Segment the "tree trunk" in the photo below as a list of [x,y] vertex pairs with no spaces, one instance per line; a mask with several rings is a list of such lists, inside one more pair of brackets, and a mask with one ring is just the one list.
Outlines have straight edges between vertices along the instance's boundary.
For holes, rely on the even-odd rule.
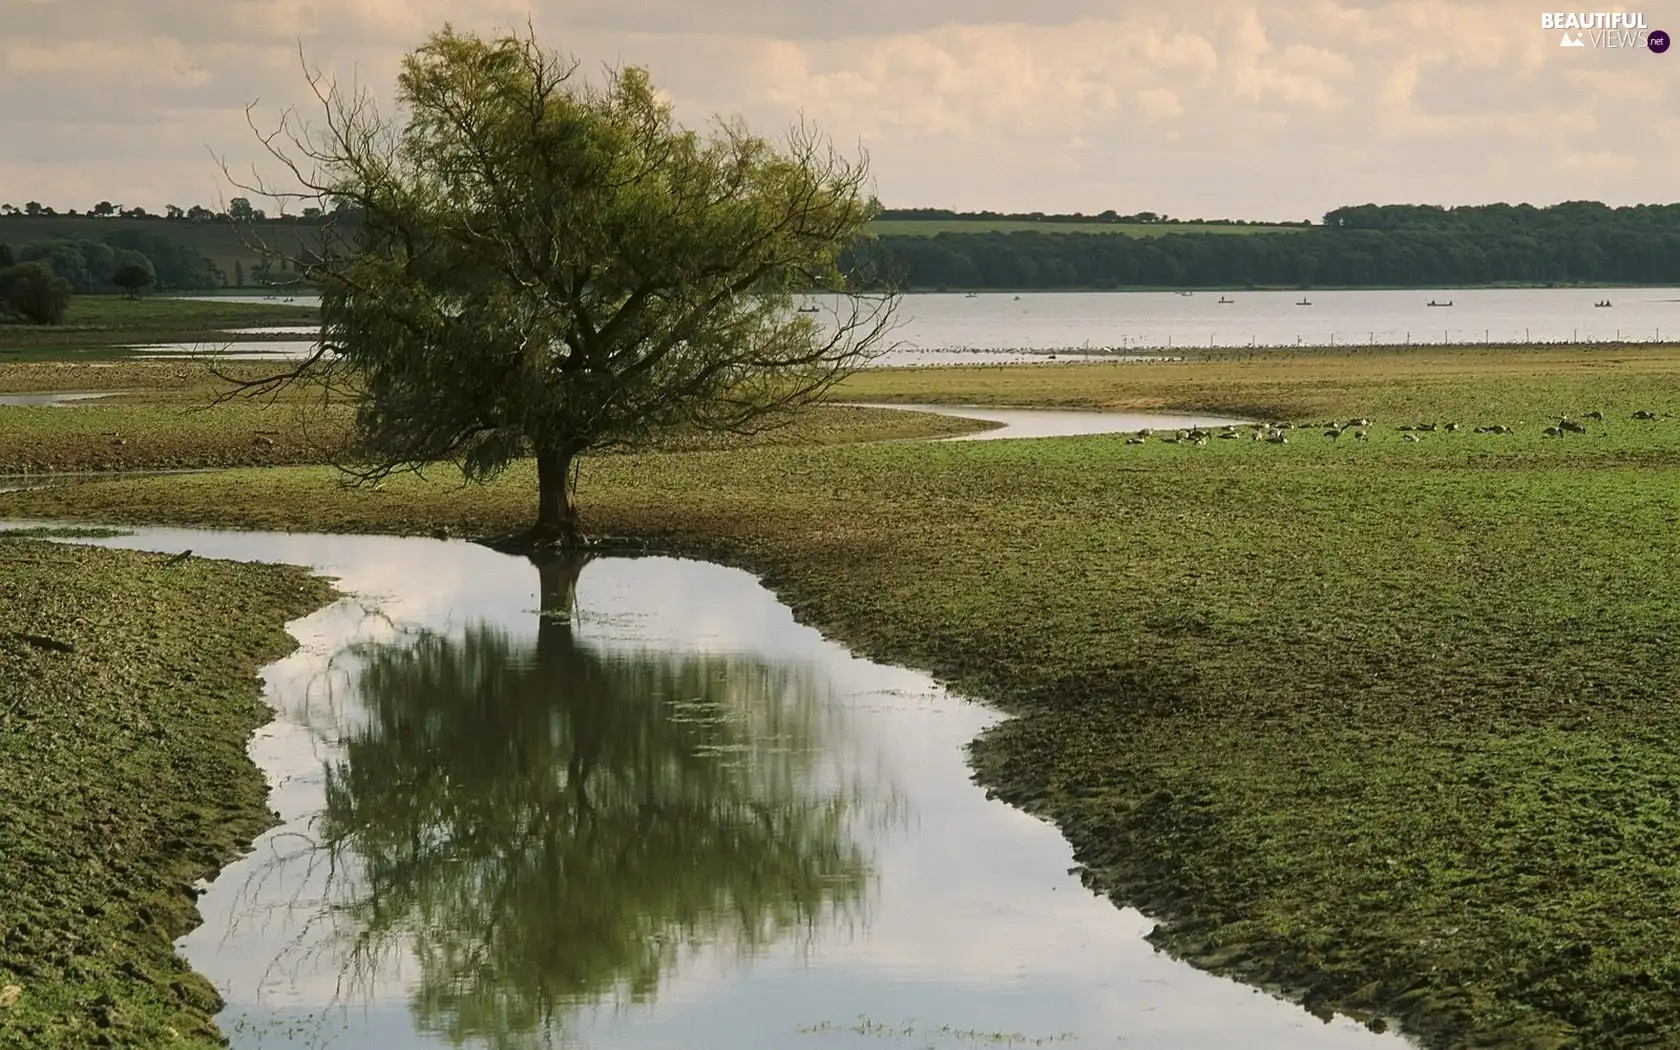
[[578,547],[584,543],[578,518],[571,499],[571,470],[575,455],[570,449],[540,449],[537,456],[539,495],[539,512],[532,536],[537,540],[554,542],[561,546]]

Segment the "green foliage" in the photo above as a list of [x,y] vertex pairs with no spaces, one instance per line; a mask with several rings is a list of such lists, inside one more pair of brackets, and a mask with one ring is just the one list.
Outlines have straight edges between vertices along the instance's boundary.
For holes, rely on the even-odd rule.
[[126,290],[131,298],[137,297],[140,290],[154,283],[155,275],[149,262],[142,256],[137,260],[131,260],[121,263],[112,275],[112,283]]
[[[1571,282],[1680,283],[1680,205],[1611,207],[1579,201],[1547,208],[1501,205],[1451,209],[1368,205],[1329,212],[1323,226],[1285,232],[1263,231],[1240,237],[1192,232],[1170,224],[1152,224],[1149,240],[1084,232],[935,232],[934,236],[909,236],[882,223],[879,236],[848,259],[885,254],[907,287],[1002,288],[1240,287],[1249,285],[1430,286],[1475,284]],[[961,231],[964,227],[946,221],[942,230]],[[1257,228],[1230,226],[1226,233]]]
[[56,275],[50,267],[40,262],[25,262],[0,271],[0,310],[34,325],[56,325],[62,321],[70,300],[71,290],[69,282]]
[[322,290],[326,342],[361,383],[357,420],[370,476],[441,460],[458,461],[472,478],[485,478],[534,450],[546,476],[538,523],[554,532],[575,532],[568,482],[571,459],[584,450],[630,443],[662,428],[745,429],[779,408],[809,400],[864,358],[883,330],[888,301],[856,308],[825,330],[792,309],[791,290],[816,286],[843,289],[837,258],[867,222],[863,167],[841,161],[813,135],[798,131],[783,149],[730,123],[705,136],[681,127],[638,68],[612,73],[599,88],[574,79],[574,64],[521,37],[481,38],[445,29],[405,59],[397,90],[407,122],[387,128],[359,101],[334,98],[329,131],[311,159],[327,180],[317,189],[348,204],[356,219],[353,237],[309,271]]

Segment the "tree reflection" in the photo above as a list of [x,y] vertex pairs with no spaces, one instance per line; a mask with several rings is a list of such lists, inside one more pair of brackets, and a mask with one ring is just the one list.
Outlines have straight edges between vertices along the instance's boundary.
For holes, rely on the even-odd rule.
[[422,635],[409,647],[380,647],[365,653],[357,684],[367,719],[328,770],[326,807],[319,831],[358,876],[343,908],[354,930],[353,966],[371,974],[395,950],[407,950],[419,961],[413,1006],[418,1024],[452,1039],[512,1047],[564,1028],[567,1017],[584,1004],[616,999],[648,1001],[685,946],[720,945],[747,953],[796,931],[808,933],[859,906],[868,880],[868,861],[852,833],[865,794],[821,761],[818,690],[809,669],[742,656],[611,650],[576,638],[568,612],[581,560],[543,565],[543,614],[534,648],[488,626],[460,636]]

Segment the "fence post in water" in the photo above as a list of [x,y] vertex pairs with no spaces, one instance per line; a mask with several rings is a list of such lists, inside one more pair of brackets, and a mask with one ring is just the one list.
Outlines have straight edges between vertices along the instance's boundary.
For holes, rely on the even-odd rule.
[[1530,332],[1529,328],[1525,327],[1525,337],[1524,341],[1526,345],[1530,343]]
[[1491,345],[1490,329],[1484,329],[1484,341],[1485,345]]

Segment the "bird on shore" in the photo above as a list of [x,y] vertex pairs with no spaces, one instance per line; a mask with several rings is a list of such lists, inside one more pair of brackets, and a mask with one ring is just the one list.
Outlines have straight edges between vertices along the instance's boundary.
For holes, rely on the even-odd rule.
[[1365,441],[1369,441],[1369,434],[1367,430],[1363,429],[1359,429],[1354,432],[1355,440]]
[[1403,435],[1405,441],[1410,442],[1418,442],[1421,440],[1417,435],[1417,434],[1409,432]]
[[165,561],[165,566],[172,566],[180,564],[190,557],[193,553],[191,549],[186,549]]

